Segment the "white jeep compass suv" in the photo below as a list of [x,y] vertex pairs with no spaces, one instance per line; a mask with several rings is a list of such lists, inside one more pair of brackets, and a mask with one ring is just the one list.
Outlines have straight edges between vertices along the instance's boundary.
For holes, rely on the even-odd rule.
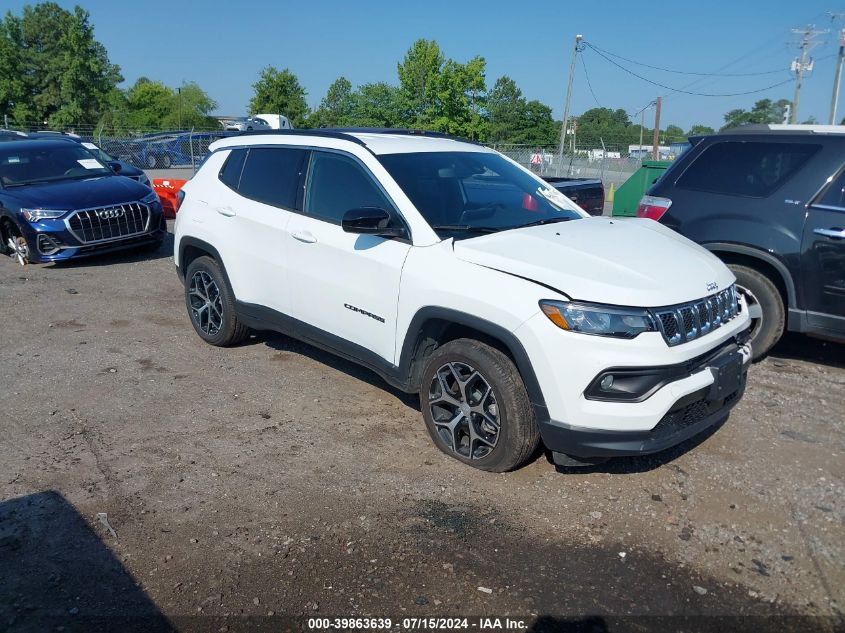
[[736,292],[732,273],[714,255],[652,220],[591,217],[528,170],[489,148],[441,135],[397,130],[296,130],[242,135],[214,142],[210,156],[182,191],[175,233],[175,261],[184,286],[188,314],[198,335],[212,345],[232,345],[247,336],[249,329],[280,331],[364,365],[401,390],[419,394],[421,410],[432,439],[442,451],[474,467],[499,472],[519,467],[543,442],[558,465],[594,464],[613,456],[657,452],[723,422],[742,394],[751,351],[745,340],[749,322],[745,300]]

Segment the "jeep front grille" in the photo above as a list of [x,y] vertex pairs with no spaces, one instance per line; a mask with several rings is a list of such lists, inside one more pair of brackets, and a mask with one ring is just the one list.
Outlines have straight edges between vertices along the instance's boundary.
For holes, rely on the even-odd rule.
[[701,300],[654,310],[660,330],[668,345],[673,346],[696,339],[707,334],[733,319],[738,313],[738,299],[735,284],[728,288]]
[[150,219],[150,209],[144,204],[137,202],[123,204],[92,209],[76,211],[67,220],[68,229],[79,241],[85,244],[92,244],[116,240],[141,234],[147,232]]

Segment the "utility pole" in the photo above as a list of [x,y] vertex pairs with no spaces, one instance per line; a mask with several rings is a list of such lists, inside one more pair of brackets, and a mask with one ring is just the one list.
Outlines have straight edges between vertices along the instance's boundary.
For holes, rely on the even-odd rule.
[[845,27],[840,31],[839,49],[833,88],[830,117],[829,122],[832,126],[836,124],[837,112],[843,63],[845,59]]
[[813,26],[809,26],[803,29],[792,29],[792,32],[801,36],[800,51],[800,56],[793,61],[791,65],[791,69],[796,75],[796,81],[795,90],[790,117],[790,123],[797,123],[800,96],[800,92],[802,85],[805,72],[811,72],[813,68],[813,60],[807,57],[811,49],[822,43],[815,38],[829,32],[829,30],[815,30]]
[[659,144],[660,122],[662,103],[662,97],[658,96],[655,103],[656,107],[655,114],[655,126],[653,136],[653,148],[652,150],[653,160],[659,160]]
[[562,169],[563,163],[563,156],[568,125],[571,95],[575,71],[576,62],[576,58],[582,47],[581,43],[583,38],[582,34],[577,34],[575,38],[572,54],[565,100],[558,160],[558,175],[561,175],[560,169]]

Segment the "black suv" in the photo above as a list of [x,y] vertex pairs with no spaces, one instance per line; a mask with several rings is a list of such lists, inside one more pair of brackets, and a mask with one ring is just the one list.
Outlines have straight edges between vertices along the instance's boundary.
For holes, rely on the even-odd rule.
[[730,267],[748,298],[752,320],[752,342],[755,358],[762,356],[778,341],[785,329],[845,342],[845,126],[766,125],[742,127],[706,137],[691,138],[692,147],[675,161],[641,201],[637,216],[655,219],[712,251]]

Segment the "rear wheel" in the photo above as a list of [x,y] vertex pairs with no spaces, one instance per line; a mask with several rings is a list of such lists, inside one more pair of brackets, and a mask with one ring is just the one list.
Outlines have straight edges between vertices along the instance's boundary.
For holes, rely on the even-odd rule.
[[162,159],[162,164],[164,168],[170,168],[172,165],[172,159],[169,155],[165,154]]
[[148,154],[145,159],[145,163],[148,168],[152,169],[157,167],[158,162],[154,154]]
[[751,320],[751,342],[754,360],[759,360],[779,341],[785,328],[786,316],[784,301],[778,289],[769,277],[755,269],[737,264],[729,264],[728,266],[736,277],[738,290],[743,294],[748,304],[748,309]]
[[512,470],[524,464],[538,446],[539,434],[528,396],[520,375],[512,361],[498,349],[472,339],[456,339],[438,348],[428,360],[424,369],[420,389],[421,407],[428,431],[438,448],[447,454],[467,464],[486,471],[501,472]]
[[242,341],[249,333],[248,328],[239,321],[236,313],[233,294],[217,262],[208,256],[202,256],[191,262],[186,271],[185,296],[187,309],[195,330],[202,339],[215,346],[229,346]]

